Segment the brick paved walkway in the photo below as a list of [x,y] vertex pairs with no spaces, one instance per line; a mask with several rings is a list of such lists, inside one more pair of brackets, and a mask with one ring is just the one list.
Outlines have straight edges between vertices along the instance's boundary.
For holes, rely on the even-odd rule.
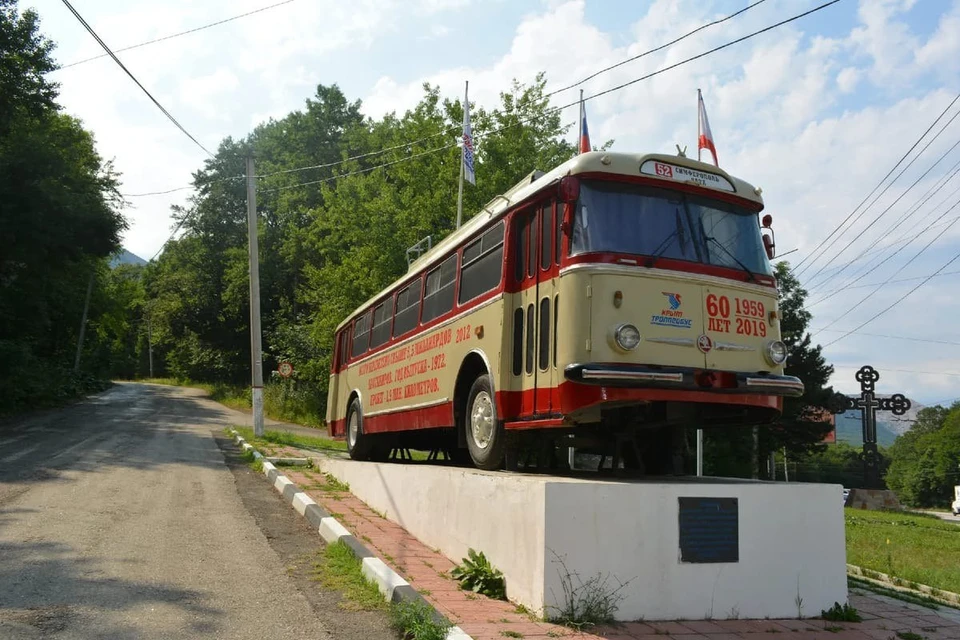
[[614,626],[588,629],[581,633],[539,620],[513,605],[460,590],[448,572],[456,565],[437,551],[427,547],[397,524],[385,519],[352,494],[330,485],[320,472],[302,468],[285,468],[281,471],[328,511],[414,587],[444,615],[476,640],[503,640],[508,637],[535,640],[572,636],[585,640],[604,638],[608,640],[788,640],[811,639],[836,640],[960,640],[960,614],[946,618],[933,610],[864,592],[854,592],[849,600],[865,620],[860,623],[837,623],[816,619],[790,620],[729,620],[626,623]]

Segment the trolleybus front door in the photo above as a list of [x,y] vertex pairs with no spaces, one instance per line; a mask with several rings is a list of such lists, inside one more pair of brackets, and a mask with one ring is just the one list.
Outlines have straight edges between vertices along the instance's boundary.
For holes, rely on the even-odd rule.
[[519,369],[523,392],[520,410],[523,417],[550,415],[553,407],[559,405],[554,396],[558,395],[555,351],[554,347],[557,297],[555,279],[558,272],[558,260],[556,248],[556,226],[553,202],[520,213],[518,217],[515,274],[520,290],[515,299],[515,322],[522,321],[522,356],[519,362],[515,362],[514,373]]

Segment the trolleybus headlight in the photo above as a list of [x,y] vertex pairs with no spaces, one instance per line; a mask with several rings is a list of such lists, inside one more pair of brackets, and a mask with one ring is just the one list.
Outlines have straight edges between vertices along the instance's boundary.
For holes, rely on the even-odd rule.
[[787,360],[787,346],[781,341],[772,341],[766,345],[765,356],[769,363],[773,365],[781,365]]
[[632,324],[626,323],[618,326],[614,332],[614,338],[617,346],[624,351],[631,351],[637,348],[640,343],[642,338],[638,328]]

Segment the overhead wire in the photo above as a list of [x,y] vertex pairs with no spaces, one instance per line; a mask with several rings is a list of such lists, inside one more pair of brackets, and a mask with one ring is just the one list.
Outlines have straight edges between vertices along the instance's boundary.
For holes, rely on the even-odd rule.
[[[881,192],[870,204],[859,213],[848,228],[827,245],[820,257],[824,256],[826,251],[863,217],[866,213],[886,192],[923,154],[929,148],[960,114],[960,109],[926,144],[920,151]],[[960,144],[960,139],[941,156],[871,222],[871,226],[882,218]],[[812,282],[831,264],[860,238],[856,236],[837,252],[808,279]],[[801,272],[794,272],[799,276]]]
[[[453,135],[459,131],[459,127],[452,127],[444,131],[389,147],[349,157],[333,162],[310,165],[261,174],[255,177],[262,178],[317,169],[323,169],[413,146],[447,135]],[[567,90],[622,65],[659,51],[695,34],[703,29],[725,22],[766,1],[760,0],[736,12],[701,26],[665,44],[599,70],[574,84],[547,93],[542,97],[547,98]],[[623,86],[642,80],[721,49],[806,16],[841,1],[834,0],[825,4],[732,42],[661,70]],[[171,189],[134,194],[123,194],[127,197],[142,197],[168,194],[194,188],[193,184]],[[544,115],[580,104],[578,100],[569,104],[547,109]],[[244,179],[245,175],[218,179],[222,181]],[[476,134],[477,138],[504,130],[500,128],[485,134]],[[522,119],[509,127],[527,123],[532,119]],[[604,94],[601,93],[584,99],[584,102]]]
[[[888,280],[878,285],[869,293],[839,316],[830,321],[825,328],[830,327],[856,309],[864,302],[875,294],[890,280],[895,276],[902,271],[921,255],[934,243],[948,231],[960,218],[956,217],[918,252],[888,278]],[[957,200],[944,215],[958,206],[960,206],[960,200]]]
[[893,303],[871,317],[853,329],[846,331],[843,335],[822,346],[825,348],[857,332],[861,329],[874,321],[892,309],[928,282],[934,277],[939,274],[951,264],[960,259],[960,251],[935,272],[924,278],[921,282],[899,298]]
[[[289,4],[297,0],[285,0],[280,2],[244,13],[184,31],[114,50],[115,54],[143,47],[200,31],[269,10],[278,7]],[[108,56],[106,53],[73,62],[60,66],[58,70],[69,68]]]
[[131,78],[144,93],[171,122],[192,141],[209,156],[213,157],[213,154],[208,150],[173,117],[169,112],[140,82],[127,68],[95,31],[84,19],[71,4],[68,0],[62,0],[65,5],[81,24],[125,73]]
[[[931,223],[924,227],[921,231],[910,238],[897,249],[877,263],[871,263],[874,270],[878,268],[895,257],[920,237],[936,226],[941,226],[937,224],[958,206],[959,200],[943,212]],[[960,218],[959,216],[951,219],[936,237],[934,241],[946,233]],[[810,304],[808,308],[815,306],[833,297],[837,293],[835,292],[823,296]],[[870,272],[864,268],[856,278],[847,282],[848,285],[858,282],[867,276]],[[897,270],[891,277],[895,276],[899,273],[926,249],[926,247]],[[959,186],[937,206],[945,204],[953,196],[960,191]]]
[[[817,245],[810,253],[797,263],[792,270],[795,275],[799,275],[808,268],[803,266],[817,251],[839,231],[876,192],[906,159],[936,125],[960,98],[960,94],[958,94],[898,161],[871,191],[843,221],[832,230],[828,236]],[[813,259],[815,263],[819,256]]]
[[[639,77],[583,98],[583,103],[628,87],[704,57],[802,18],[837,3],[842,0],[831,0],[814,8],[751,33],[734,40]],[[368,172],[385,166],[389,166],[424,155],[456,147],[459,143],[454,143],[427,151],[417,155],[347,174],[341,174],[320,180],[303,182],[282,187],[286,189],[332,181],[340,177]],[[533,118],[519,119],[515,122],[475,135],[478,139],[522,125],[543,117],[551,113],[561,111],[581,104],[581,99],[562,105],[545,109],[543,113]],[[394,148],[400,148],[410,146],[406,144]]]

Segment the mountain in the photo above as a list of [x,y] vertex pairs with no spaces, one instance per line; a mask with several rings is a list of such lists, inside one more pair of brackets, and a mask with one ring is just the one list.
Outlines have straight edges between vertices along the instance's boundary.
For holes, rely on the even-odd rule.
[[147,261],[129,251],[124,248],[122,248],[120,252],[113,257],[110,262],[110,267],[112,268],[121,264],[146,265]]
[[[925,406],[911,400],[912,406],[903,416],[894,416],[890,411],[877,411],[877,436],[878,444],[885,447],[890,446],[897,437],[910,429],[915,422],[917,414]],[[845,442],[859,448],[863,444],[862,431],[862,418],[859,410],[851,410],[836,416],[836,429],[837,441]],[[882,396],[878,394],[878,398],[890,396]],[[859,396],[849,396],[853,398],[859,398]]]

